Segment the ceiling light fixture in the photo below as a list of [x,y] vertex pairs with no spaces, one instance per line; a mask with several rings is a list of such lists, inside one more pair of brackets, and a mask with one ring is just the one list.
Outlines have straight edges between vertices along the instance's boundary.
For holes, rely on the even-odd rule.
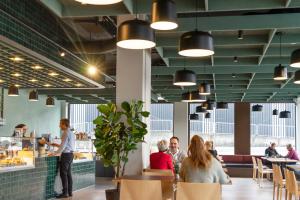
[[190,92],[186,92],[182,94],[182,102],[205,102],[206,100],[206,96],[204,96],[200,95],[198,91],[194,91]]
[[18,87],[14,86],[16,85],[11,85],[10,87],[9,85],[8,92],[8,96],[19,96],[19,91]]
[[299,70],[295,72],[294,81],[295,84],[300,84],[300,70]]
[[53,86],[49,84],[45,84],[44,87],[50,87]]
[[199,89],[199,94],[201,95],[205,95],[206,96],[211,94],[211,89],[210,84],[203,82],[205,83],[201,83],[198,89]]
[[29,101],[38,101],[38,94],[37,90],[32,90],[31,92],[30,90],[29,97]]
[[68,78],[64,79],[63,81],[67,82],[71,82],[72,80]]
[[53,97],[49,96],[48,96],[46,100],[46,106],[49,107],[53,107],[55,104],[55,99]]
[[205,113],[208,111],[201,105],[196,107],[196,111],[194,112],[199,113]]
[[65,57],[66,53],[64,51],[60,51],[59,54],[61,57]]
[[79,84],[78,82],[75,86],[80,87],[84,85],[80,83]]
[[205,115],[206,120],[207,119],[211,118],[211,113],[207,112]]
[[120,2],[123,0],[74,0],[81,3],[82,4],[98,5],[106,5],[115,4]]
[[217,102],[216,110],[217,109],[228,109],[228,103],[224,102]]
[[235,55],[233,62],[237,63],[238,61],[238,57],[236,56]]
[[47,75],[52,76],[58,76],[59,74],[55,72],[51,72]]
[[12,76],[17,77],[19,77],[23,75],[19,73],[15,73],[13,74],[12,75]]
[[298,50],[294,50],[291,55],[291,59],[290,64],[291,67],[300,68],[300,49],[296,49]]
[[215,102],[210,100],[208,100],[202,104],[202,108],[203,107],[207,110],[213,110],[215,106]]
[[174,1],[172,0],[153,0],[152,7],[152,19],[151,28],[158,30],[172,30],[178,27],[177,20],[176,5]]
[[44,68],[39,65],[36,65],[31,68],[37,70]]
[[31,79],[28,81],[33,82],[38,82],[38,80],[36,79]]
[[[283,81],[281,80],[287,80],[288,78],[288,76],[287,67],[285,67],[280,64],[276,67],[275,66],[273,78],[275,80]],[[279,37],[280,45],[279,49],[280,53],[280,61],[282,58],[282,34],[283,33],[279,32],[277,34]]]
[[279,118],[291,118],[291,112],[289,111],[281,111],[279,115]]
[[238,33],[238,39],[241,40],[243,39],[243,30],[239,30]]
[[87,69],[87,71],[90,76],[94,76],[97,72],[98,71],[97,67],[93,65],[89,65]]
[[195,113],[191,114],[190,113],[189,119],[192,120],[199,120],[199,115]]
[[252,107],[252,111],[255,112],[261,112],[263,108],[263,106],[258,104],[257,105],[253,105]]
[[4,83],[5,81],[1,79],[0,78],[0,83]]
[[196,80],[197,78],[195,72],[194,72],[190,70],[182,69],[184,70],[179,70],[175,73],[173,85],[180,86],[191,86],[196,85]]
[[17,62],[25,60],[23,58],[16,56],[9,59],[16,62]]
[[278,113],[279,113],[277,109],[275,109],[272,111],[272,115],[278,115]]

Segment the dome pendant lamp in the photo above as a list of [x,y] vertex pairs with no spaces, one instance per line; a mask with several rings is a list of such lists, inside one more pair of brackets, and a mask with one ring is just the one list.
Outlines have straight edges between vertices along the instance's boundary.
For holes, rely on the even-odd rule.
[[200,96],[198,91],[193,91],[191,92],[187,92],[182,94],[182,102],[204,102],[206,101],[206,97],[201,95]]
[[205,95],[206,96],[211,94],[211,89],[210,84],[206,83],[201,83],[199,87],[199,94],[201,95]]
[[37,90],[32,90],[31,92],[30,90],[29,97],[29,101],[38,101],[38,94]]
[[55,105],[55,101],[53,97],[49,96],[48,96],[46,100],[46,106],[49,107],[53,107]]
[[211,118],[211,113],[207,112],[205,115],[206,120],[207,119]]
[[11,85],[10,87],[9,85],[8,92],[8,96],[19,96],[19,91],[18,87],[14,86],[16,85]]
[[291,114],[290,111],[281,111],[279,115],[279,118],[291,118]]
[[184,70],[179,70],[175,73],[173,85],[180,86],[191,86],[196,85],[196,76],[195,72],[194,72],[190,70],[182,69]]
[[[283,66],[280,63],[274,70],[274,74],[273,79],[276,80],[282,81],[283,80],[287,80],[288,78],[287,68]],[[279,35],[280,43],[280,60],[282,56],[282,34],[283,33],[279,32],[276,34]]]
[[272,113],[272,115],[278,115],[278,110],[276,109],[274,109]]
[[252,107],[252,111],[255,112],[261,112],[263,108],[263,106],[258,104],[253,106]]
[[201,106],[197,106],[196,109],[195,113],[196,112],[197,113],[206,113],[207,111],[204,107],[200,105]]
[[300,68],[300,49],[296,49],[298,50],[293,51],[291,55],[291,59],[290,66],[296,68]]
[[190,113],[189,119],[192,120],[199,120],[199,115],[195,113],[191,114]]
[[216,110],[217,109],[228,109],[228,103],[224,102],[217,102]]
[[122,1],[123,0],[74,0],[83,4],[98,5],[108,5],[118,3]]
[[151,28],[158,30],[172,30],[178,27],[177,21],[176,6],[174,1],[172,0],[153,0],[152,7],[152,19]]
[[294,81],[295,84],[300,84],[300,70],[299,70],[295,72]]

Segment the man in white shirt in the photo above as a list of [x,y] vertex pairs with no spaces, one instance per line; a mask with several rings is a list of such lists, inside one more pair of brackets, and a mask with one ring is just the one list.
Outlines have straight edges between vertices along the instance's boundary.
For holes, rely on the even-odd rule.
[[186,153],[183,151],[179,149],[179,138],[174,136],[170,139],[168,154],[172,156],[174,168],[176,173],[179,173],[179,169],[181,166],[182,161],[183,161],[186,156]]

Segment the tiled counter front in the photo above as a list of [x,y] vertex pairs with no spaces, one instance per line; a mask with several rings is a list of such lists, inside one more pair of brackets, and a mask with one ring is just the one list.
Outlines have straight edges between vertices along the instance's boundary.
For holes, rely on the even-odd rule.
[[[39,200],[50,199],[55,196],[54,187],[55,179],[57,174],[58,168],[58,157],[48,157],[44,158],[36,158],[35,168],[11,172],[0,173],[0,200]],[[95,161],[88,161],[90,162],[74,163],[72,166],[72,171],[74,186],[73,190],[76,190],[90,186],[95,184]]]

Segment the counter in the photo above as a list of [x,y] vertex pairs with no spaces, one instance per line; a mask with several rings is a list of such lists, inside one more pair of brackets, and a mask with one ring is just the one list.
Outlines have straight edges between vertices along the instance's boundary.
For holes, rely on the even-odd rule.
[[[35,158],[35,167],[33,168],[14,171],[0,172],[0,200],[39,200],[50,199],[55,197],[54,185],[58,169],[58,161],[59,157],[42,157],[38,158]],[[72,164],[73,186],[73,191],[74,191],[91,186],[95,184],[95,161],[91,160],[92,161],[79,162],[75,162]]]

